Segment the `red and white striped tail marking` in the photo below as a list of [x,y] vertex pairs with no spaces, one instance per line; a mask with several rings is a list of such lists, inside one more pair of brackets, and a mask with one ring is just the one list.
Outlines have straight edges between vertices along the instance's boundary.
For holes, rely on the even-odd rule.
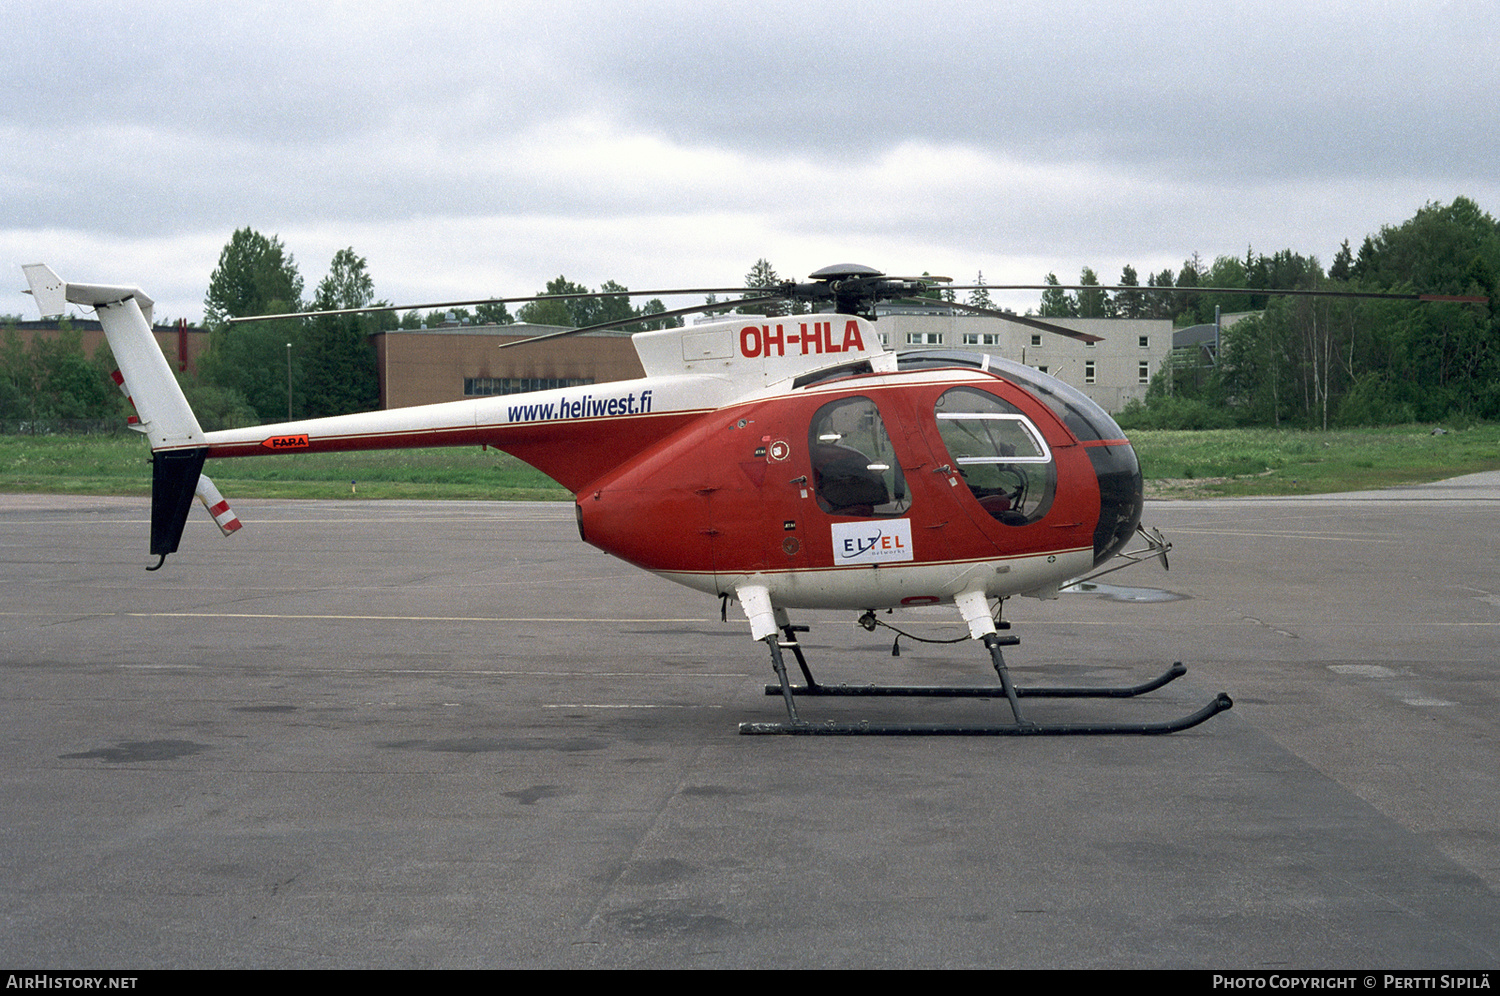
[[196,496],[205,506],[224,535],[228,536],[242,527],[242,523],[213,483],[206,475],[201,475],[195,490]]
[[[116,369],[111,375],[114,382],[124,395],[134,411],[135,404],[124,381],[124,378],[120,370]],[[140,421],[138,414],[132,413],[127,418],[127,423],[132,426],[138,426]]]

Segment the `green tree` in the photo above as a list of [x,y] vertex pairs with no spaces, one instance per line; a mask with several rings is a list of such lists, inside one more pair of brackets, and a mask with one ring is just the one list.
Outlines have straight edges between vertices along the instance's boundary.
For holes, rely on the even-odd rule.
[[1342,243],[1329,270],[1329,277],[1334,280],[1343,282],[1351,279],[1353,274],[1353,257],[1349,242],[1346,238]]
[[1150,290],[1146,291],[1147,317],[1158,319],[1169,319],[1174,316],[1177,305],[1177,295],[1169,289],[1175,287],[1173,272],[1169,269],[1164,269],[1160,273],[1148,275],[1148,288],[1163,288],[1163,290]]
[[[326,315],[312,319],[305,332],[303,360],[306,392],[305,409],[308,416],[319,417],[376,409],[379,403],[379,388],[375,352],[369,337],[379,326],[379,319],[366,315]],[[328,275],[320,283],[313,301],[313,310],[335,310],[367,307],[374,303],[373,280],[367,271],[367,261],[350,247],[335,253]]]
[[560,295],[590,295],[563,300],[537,300],[526,303],[517,311],[517,320],[528,323],[574,328],[582,328],[616,322],[617,327],[627,332],[680,326],[681,322],[674,318],[650,318],[666,311],[665,305],[657,298],[640,308],[633,307],[630,302],[629,288],[612,280],[606,280],[596,292],[560,276],[548,283],[540,296],[554,297]]
[[[1195,293],[1179,291],[1174,297],[1173,307],[1171,312],[1174,322],[1191,324],[1197,321],[1199,296]],[[1177,276],[1175,287],[1180,288],[1195,288],[1202,285],[1205,269],[1199,254],[1195,252],[1184,264]]]
[[1050,287],[1042,292],[1039,317],[1076,317],[1076,304],[1072,296],[1061,289],[1059,280],[1055,274],[1050,272],[1046,275],[1045,282]]
[[210,334],[210,348],[199,364],[199,379],[205,384],[231,391],[245,402],[262,422],[283,421],[288,413],[288,363],[290,354],[295,410],[302,411],[302,384],[303,322],[299,320],[268,321],[228,326]]
[[[745,286],[748,292],[742,296],[746,299],[763,296],[764,291],[776,288],[782,282],[771,263],[764,258],[759,258],[745,277]],[[738,313],[749,313],[762,314],[772,318],[785,314],[785,309],[780,302],[770,302],[745,308],[736,309]]]
[[966,302],[969,306],[994,310],[995,305],[986,287],[982,271],[978,271],[975,282],[976,286],[970,292]]
[[[1489,297],[1490,304],[1296,297],[1259,293],[1178,298],[1174,310],[1184,320],[1212,321],[1214,303],[1234,310],[1259,312],[1224,328],[1218,361],[1212,368],[1196,363],[1189,377],[1181,364],[1168,367],[1177,398],[1221,413],[1239,422],[1313,427],[1500,416],[1500,321],[1493,303],[1500,288],[1500,226],[1472,200],[1461,197],[1448,204],[1426,204],[1409,220],[1364,238],[1357,253],[1346,240],[1337,252],[1329,281],[1316,258],[1285,249],[1266,256],[1248,249],[1243,259],[1220,257],[1207,269],[1196,254],[1183,265],[1176,286],[1237,286],[1253,291],[1343,289]],[[1160,403],[1159,380],[1153,380],[1145,407],[1152,416],[1175,417],[1183,413]],[[1172,286],[1173,273],[1167,270],[1147,281],[1152,286]],[[1148,303],[1165,308],[1165,298],[1148,291]]]
[[637,317],[638,311],[631,305],[627,287],[612,280],[607,280],[599,288],[599,293],[604,296],[595,299],[591,324],[601,324],[609,322],[622,322]]
[[236,231],[221,252],[218,267],[213,271],[205,301],[205,325],[211,330],[219,330],[228,317],[242,317],[299,310],[303,284],[294,260],[276,236],[267,237],[247,227]]
[[[1103,318],[1111,316],[1111,307],[1106,291],[1085,289],[1076,293],[1075,313],[1081,318]],[[1086,265],[1081,272],[1079,283],[1084,288],[1100,287],[1100,282],[1096,272]]]
[[288,343],[292,343],[293,384],[301,384],[300,360],[303,325],[299,319],[229,325],[227,318],[291,312],[302,308],[303,281],[293,259],[276,236],[266,237],[248,227],[236,231],[222,251],[205,299],[205,323],[210,331],[210,348],[199,364],[199,379],[204,385],[226,389],[244,401],[262,421],[281,421],[288,411]]
[[[1118,317],[1128,319],[1143,318],[1147,316],[1147,305],[1143,291],[1119,291],[1115,303],[1115,312]],[[1125,264],[1119,282],[1122,287],[1139,287],[1139,280],[1137,272],[1131,265]]]
[[[1223,314],[1230,314],[1250,310],[1255,304],[1247,295],[1205,294],[1194,296],[1196,305],[1191,314],[1193,322],[1199,324],[1212,324],[1215,320],[1216,309]],[[1214,262],[1201,277],[1201,283],[1207,286],[1233,288],[1247,288],[1247,273],[1245,265],[1239,258],[1225,255],[1217,257]]]
[[115,365],[106,345],[93,359],[86,357],[82,349],[80,334],[64,325],[57,336],[35,334],[28,349],[23,346],[14,328],[8,329],[0,353],[0,417],[43,421],[61,419],[93,420],[124,416],[124,398],[115,388],[109,376]]
[[1495,220],[1468,198],[1458,197],[1449,205],[1431,203],[1418,210],[1415,216],[1399,226],[1384,226],[1376,237],[1366,240],[1354,269],[1357,280],[1383,287],[1409,286],[1420,293],[1464,294],[1470,282],[1469,267],[1476,257],[1485,259],[1492,270],[1500,270],[1500,231]]
[[514,324],[515,319],[509,312],[505,304],[497,302],[498,303],[483,304],[476,306],[475,312],[477,321],[485,324],[502,325]]
[[201,427],[208,432],[257,424],[261,417],[237,391],[205,383],[201,379],[187,378],[179,375],[185,395]]
[[0,419],[17,420],[28,417],[34,392],[33,373],[27,352],[22,343],[14,321],[7,319],[4,336],[0,341]]
[[675,328],[682,326],[682,319],[678,317],[656,318],[651,316],[662,315],[668,310],[660,298],[653,298],[640,308],[639,312],[643,320],[640,324],[642,330],[651,331],[668,328]]
[[[575,298],[570,300],[555,300],[531,301],[521,306],[517,312],[517,320],[524,323],[575,328],[581,328],[592,324],[596,306],[592,300]],[[570,281],[561,275],[548,283],[540,295],[588,294],[588,288]]]
[[1363,288],[1437,294],[1489,296],[1489,304],[1425,304],[1405,309],[1402,319],[1369,329],[1370,367],[1359,369],[1359,404],[1340,411],[1345,415],[1362,405],[1378,407],[1382,396],[1390,408],[1410,410],[1417,419],[1442,418],[1452,414],[1488,418],[1500,417],[1500,317],[1495,306],[1496,272],[1500,272],[1500,226],[1472,200],[1461,196],[1448,205],[1429,203],[1401,226],[1384,226],[1377,235],[1365,239],[1350,271]]

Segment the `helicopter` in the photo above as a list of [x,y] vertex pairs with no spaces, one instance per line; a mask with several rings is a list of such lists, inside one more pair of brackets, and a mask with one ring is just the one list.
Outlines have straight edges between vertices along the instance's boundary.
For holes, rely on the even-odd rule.
[[[138,412],[132,427],[148,437],[153,455],[150,549],[157,570],[178,547],[193,500],[202,502],[226,537],[241,528],[238,517],[203,470],[206,459],[388,448],[483,445],[509,452],[572,491],[581,540],[690,589],[740,605],[754,640],[765,644],[776,680],[765,691],[784,700],[785,722],[740,724],[740,733],[814,735],[1025,735],[1168,734],[1193,727],[1233,705],[1223,692],[1194,713],[1167,722],[1036,723],[1020,705],[1023,698],[1128,698],[1154,691],[1187,672],[1180,662],[1156,679],[1129,687],[1024,687],[1013,682],[1002,649],[1019,644],[998,610],[1013,595],[1049,596],[1114,559],[1166,561],[1169,542],[1141,525],[1144,485],[1135,452],[1114,419],[1082,392],[1033,368],[992,355],[954,350],[888,351],[874,326],[876,305],[918,297],[946,278],[891,277],[861,264],[841,264],[728,301],[664,312],[662,318],[738,307],[742,314],[632,335],[644,378],[210,432],[203,432],[150,330],[153,300],[137,287],[66,282],[43,263],[22,267],[42,315],[59,314],[71,303],[94,309],[120,367],[116,379]],[[866,630],[884,626],[879,610],[950,605],[985,652],[999,683],[969,686],[827,684],[815,680],[789,612],[802,609],[854,610]],[[811,721],[800,715],[797,700],[821,695],[1004,698],[1010,720],[980,724]],[[1098,337],[1024,316],[953,304],[1087,342]],[[777,317],[742,312],[789,301],[809,306],[807,313]],[[788,656],[802,672],[801,684],[789,678]],[[525,340],[613,327],[627,320]],[[1124,550],[1136,535],[1147,542],[1143,550]],[[486,299],[509,302],[583,295]]]

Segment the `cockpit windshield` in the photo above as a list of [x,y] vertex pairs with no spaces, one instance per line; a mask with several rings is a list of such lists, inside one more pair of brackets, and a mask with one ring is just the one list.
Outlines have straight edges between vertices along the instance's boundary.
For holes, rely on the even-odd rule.
[[1081,441],[1124,439],[1124,433],[1110,416],[1097,404],[1081,391],[1054,378],[1042,374],[1028,366],[996,355],[954,350],[924,350],[902,353],[898,360],[898,369],[910,369],[928,366],[971,366],[993,372],[1024,387],[1047,405]]

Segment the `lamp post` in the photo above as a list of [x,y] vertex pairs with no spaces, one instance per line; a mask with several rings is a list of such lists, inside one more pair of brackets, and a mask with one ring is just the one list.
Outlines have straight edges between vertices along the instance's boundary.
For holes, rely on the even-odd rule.
[[292,412],[292,343],[286,343],[287,359],[287,421],[289,422],[293,419]]

